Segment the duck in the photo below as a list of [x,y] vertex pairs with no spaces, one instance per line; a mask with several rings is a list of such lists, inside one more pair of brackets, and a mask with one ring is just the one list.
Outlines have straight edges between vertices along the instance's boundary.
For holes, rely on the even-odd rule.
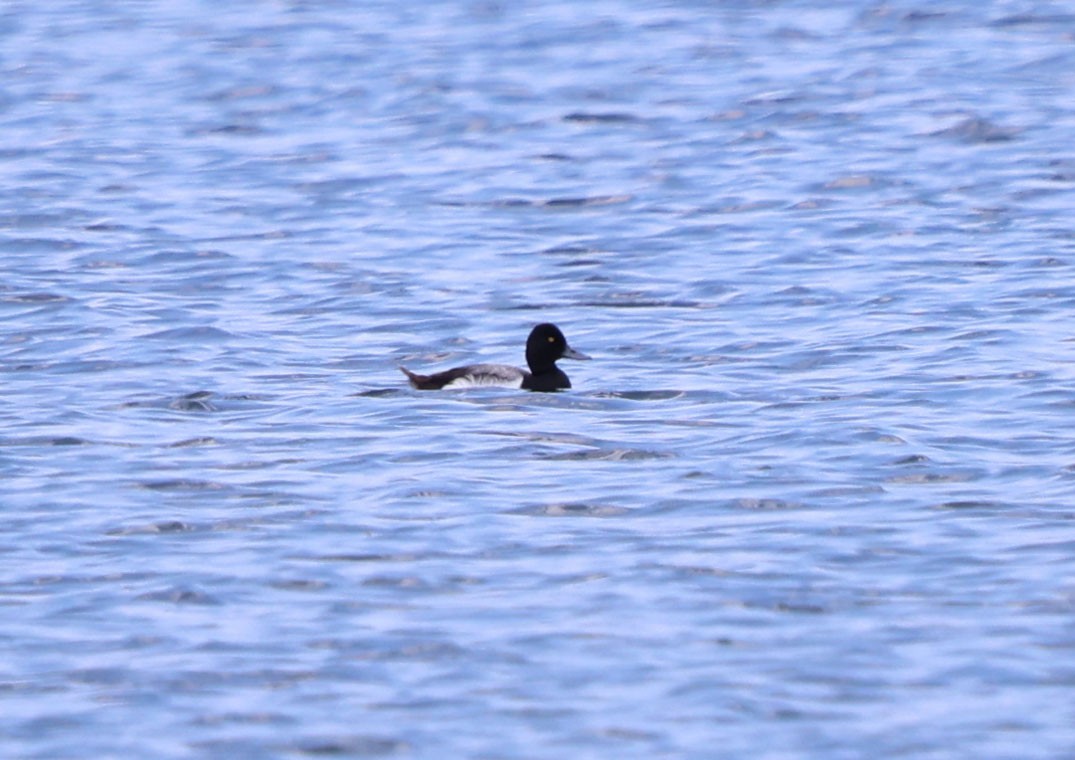
[[543,392],[549,392],[572,388],[568,377],[555,363],[560,359],[590,360],[591,357],[570,347],[562,331],[555,324],[543,323],[535,326],[530,332],[526,346],[526,359],[529,371],[514,366],[497,364],[478,364],[458,367],[427,375],[415,373],[401,366],[400,370],[406,375],[412,387],[419,390],[433,390],[479,386],[497,386]]

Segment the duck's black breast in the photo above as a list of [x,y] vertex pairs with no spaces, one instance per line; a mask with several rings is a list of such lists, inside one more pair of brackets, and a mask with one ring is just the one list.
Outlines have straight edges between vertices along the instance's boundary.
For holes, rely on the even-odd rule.
[[570,380],[564,372],[554,365],[551,370],[539,373],[529,373],[524,377],[521,388],[532,391],[547,392],[571,388]]

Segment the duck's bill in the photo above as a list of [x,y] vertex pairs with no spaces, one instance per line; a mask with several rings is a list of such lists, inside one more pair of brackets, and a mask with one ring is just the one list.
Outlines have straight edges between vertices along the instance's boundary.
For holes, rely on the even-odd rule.
[[568,346],[564,349],[563,358],[579,360],[589,360],[593,358]]

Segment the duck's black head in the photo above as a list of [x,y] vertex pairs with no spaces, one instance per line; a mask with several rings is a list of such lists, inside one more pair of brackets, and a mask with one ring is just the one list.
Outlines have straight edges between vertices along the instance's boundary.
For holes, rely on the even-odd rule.
[[543,323],[534,327],[529,336],[526,348],[526,359],[532,373],[536,375],[554,369],[556,361],[562,358],[579,359],[590,359],[590,357],[571,348],[560,329],[551,323]]

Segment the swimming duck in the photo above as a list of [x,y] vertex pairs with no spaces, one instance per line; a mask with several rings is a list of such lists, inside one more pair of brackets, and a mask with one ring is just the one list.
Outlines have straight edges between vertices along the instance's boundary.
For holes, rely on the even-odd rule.
[[467,387],[480,385],[509,387],[538,391],[552,391],[571,388],[571,384],[566,374],[556,366],[556,361],[562,358],[585,360],[592,358],[571,348],[559,328],[549,323],[543,323],[534,327],[527,340],[526,355],[529,372],[513,366],[496,364],[479,364],[459,367],[428,375],[420,375],[400,366],[414,388],[424,390]]

